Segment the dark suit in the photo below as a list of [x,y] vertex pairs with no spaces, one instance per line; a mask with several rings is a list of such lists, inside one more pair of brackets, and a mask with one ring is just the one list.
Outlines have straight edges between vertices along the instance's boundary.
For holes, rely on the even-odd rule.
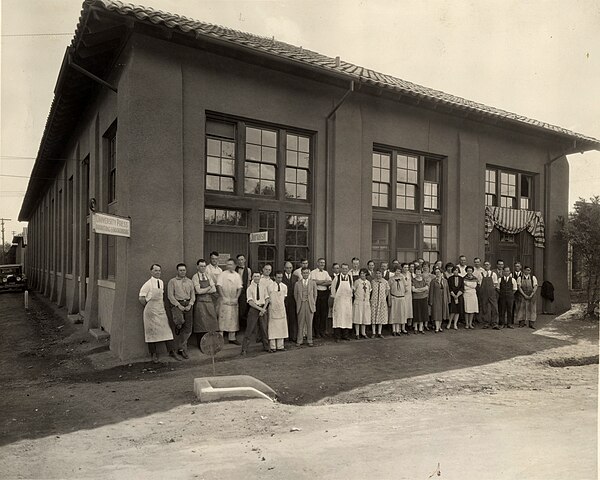
[[296,309],[296,304],[294,296],[294,287],[299,278],[291,273],[290,278],[288,278],[286,273],[284,273],[282,282],[286,285],[288,293],[284,301],[287,319],[289,340],[296,343],[297,337],[297,333],[298,327]]

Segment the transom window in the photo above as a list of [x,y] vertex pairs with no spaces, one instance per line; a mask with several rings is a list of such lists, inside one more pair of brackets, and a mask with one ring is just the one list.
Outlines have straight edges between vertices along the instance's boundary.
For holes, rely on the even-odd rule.
[[493,168],[487,168],[485,180],[485,205],[490,206],[498,206],[508,208],[533,209],[533,176],[517,172],[505,171]]
[[205,208],[205,224],[208,225],[236,226],[241,227],[246,227],[248,223],[247,212],[243,210],[239,210],[215,208]]

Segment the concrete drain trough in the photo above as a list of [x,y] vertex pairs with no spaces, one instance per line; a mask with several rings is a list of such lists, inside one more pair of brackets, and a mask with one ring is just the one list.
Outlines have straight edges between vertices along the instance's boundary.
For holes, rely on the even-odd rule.
[[261,381],[251,376],[245,375],[239,375],[235,376],[222,376],[194,378],[194,392],[197,398],[202,402],[212,402],[226,400],[252,398],[262,398],[267,400],[274,401],[276,397],[275,391]]

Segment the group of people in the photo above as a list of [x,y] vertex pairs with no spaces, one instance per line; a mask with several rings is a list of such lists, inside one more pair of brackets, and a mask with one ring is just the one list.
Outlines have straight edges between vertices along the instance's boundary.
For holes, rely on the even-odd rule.
[[[144,306],[144,336],[154,363],[159,361],[157,343],[165,342],[170,356],[179,361],[190,358],[187,352],[189,338],[195,333],[199,348],[202,336],[208,332],[220,332],[231,343],[241,346],[241,354],[245,356],[251,343],[260,342],[264,350],[270,352],[285,350],[285,339],[300,347],[305,341],[311,347],[315,338],[323,338],[332,330],[335,341],[362,338],[383,338],[383,325],[391,325],[391,336],[424,334],[428,329],[438,333],[448,329],[458,329],[459,320],[464,321],[465,329],[474,329],[474,321],[480,323],[484,329],[514,328],[516,319],[518,326],[535,329],[537,280],[529,266],[516,262],[513,270],[500,259],[493,270],[490,262],[475,258],[470,266],[462,254],[457,264],[438,261],[432,264],[419,259],[409,263],[381,262],[378,269],[372,259],[362,268],[358,258],[353,258],[351,263],[334,263],[327,272],[325,259],[319,257],[315,269],[310,269],[308,260],[304,259],[296,270],[290,261],[285,262],[283,271],[273,271],[270,264],[264,265],[260,272],[252,272],[242,254],[228,260],[224,270],[219,267],[219,252],[211,252],[208,263],[204,258],[197,261],[197,272],[188,278],[186,264],[177,264],[177,276],[168,281],[165,298],[160,264],[151,265],[151,278],[140,288],[139,299]],[[243,342],[238,341],[237,334],[245,324]]]

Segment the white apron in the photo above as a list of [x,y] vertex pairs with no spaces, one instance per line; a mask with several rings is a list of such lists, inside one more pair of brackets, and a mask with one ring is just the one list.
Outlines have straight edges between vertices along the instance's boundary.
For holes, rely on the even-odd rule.
[[145,296],[147,302],[144,308],[143,317],[145,340],[147,343],[152,342],[159,342],[173,339],[173,335],[168,323],[168,319],[164,305],[164,281],[160,281],[161,288],[158,287],[158,280],[152,277],[142,288],[140,292],[140,296]]
[[279,292],[276,284],[274,282],[269,291],[269,303],[268,330],[268,339],[271,340],[288,338],[288,332],[287,319],[285,305],[286,292],[287,287],[282,283],[280,285],[281,289]]
[[339,281],[335,294],[333,306],[333,321],[332,328],[343,328],[352,329],[353,311],[352,304],[353,294],[349,279],[350,275],[347,276],[348,280],[343,282],[340,274]]

